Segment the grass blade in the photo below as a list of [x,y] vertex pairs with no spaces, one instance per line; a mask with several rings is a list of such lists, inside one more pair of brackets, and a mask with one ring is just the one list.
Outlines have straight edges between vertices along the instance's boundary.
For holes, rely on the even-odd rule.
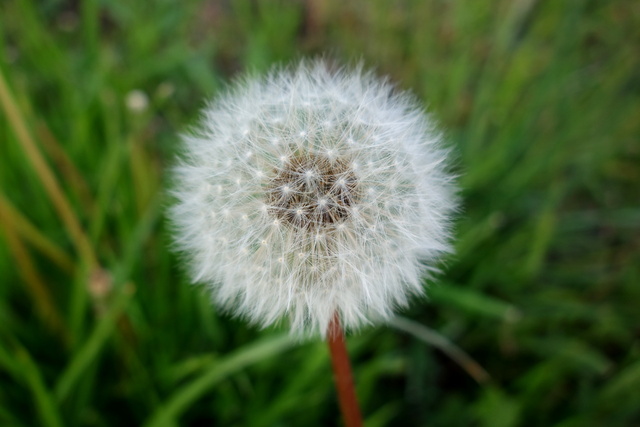
[[9,88],[1,71],[0,72],[0,106],[4,111],[13,130],[25,153],[35,170],[39,178],[68,232],[78,252],[85,264],[91,267],[97,265],[97,259],[92,246],[82,228],[78,219],[51,169],[39,149],[28,129],[26,122],[10,92]]
[[35,406],[40,416],[43,425],[50,427],[61,427],[64,425],[58,412],[58,408],[52,395],[45,384],[40,371],[28,352],[23,347],[19,346],[16,352],[16,358],[21,366],[20,370],[33,396]]
[[58,266],[67,272],[71,272],[74,268],[74,261],[63,250],[40,231],[19,211],[10,202],[1,192],[0,195],[0,217],[5,225],[14,229],[26,240]]
[[225,357],[212,362],[207,372],[179,389],[163,404],[159,408],[144,425],[148,427],[157,427],[171,425],[176,423],[176,418],[182,413],[194,402],[205,394],[212,387],[229,376],[252,364],[281,353],[295,344],[294,339],[288,335],[267,338],[256,343],[244,347]]
[[434,301],[451,304],[467,311],[472,312],[506,321],[512,323],[520,319],[521,313],[516,307],[508,303],[486,295],[482,294],[470,289],[465,289],[447,284],[440,286],[434,286],[429,289],[429,295]]
[[56,306],[50,293],[49,288],[37,269],[36,265],[29,252],[15,231],[10,225],[5,216],[0,211],[0,219],[2,219],[2,227],[9,247],[15,259],[21,275],[22,276],[28,292],[34,300],[37,311],[43,322],[59,335],[65,343],[68,343],[70,338],[68,331]]
[[60,377],[54,389],[54,395],[57,402],[63,402],[69,395],[75,385],[80,379],[85,370],[96,358],[112,332],[120,315],[125,309],[133,294],[134,286],[129,284],[122,287],[109,308],[105,311],[104,316],[100,319],[89,338],[76,354]]
[[480,384],[486,383],[490,380],[490,376],[484,368],[463,350],[445,337],[434,330],[423,325],[400,316],[396,316],[390,322],[390,326],[402,331],[410,334],[422,341],[437,348],[446,354],[468,373],[472,377]]

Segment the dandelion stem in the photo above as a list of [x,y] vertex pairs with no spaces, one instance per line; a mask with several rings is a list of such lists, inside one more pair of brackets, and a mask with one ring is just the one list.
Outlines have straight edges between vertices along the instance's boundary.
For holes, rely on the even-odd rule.
[[362,427],[362,419],[356,395],[348,356],[343,332],[337,311],[329,327],[328,336],[328,343],[330,350],[335,381],[339,402],[345,425],[345,427]]

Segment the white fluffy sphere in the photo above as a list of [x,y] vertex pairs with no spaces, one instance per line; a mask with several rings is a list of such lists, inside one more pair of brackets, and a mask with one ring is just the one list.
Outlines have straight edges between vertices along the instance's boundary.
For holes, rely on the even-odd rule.
[[433,271],[440,255],[449,250],[449,222],[454,203],[452,177],[446,172],[446,152],[440,147],[440,135],[413,97],[405,93],[395,93],[390,85],[359,69],[331,71],[321,60],[286,69],[276,69],[263,78],[247,77],[208,105],[198,128],[183,138],[183,154],[175,173],[174,193],[177,200],[171,211],[177,244],[188,260],[193,281],[209,284],[216,305],[264,327],[286,317],[295,333],[324,335],[336,311],[345,329],[352,330],[371,322],[390,318],[397,307],[407,306],[409,296],[423,293],[423,278]]

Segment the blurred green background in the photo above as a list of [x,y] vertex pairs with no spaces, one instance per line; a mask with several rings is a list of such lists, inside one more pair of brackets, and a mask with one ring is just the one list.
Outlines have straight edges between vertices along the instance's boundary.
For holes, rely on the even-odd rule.
[[328,353],[323,342],[292,343],[284,329],[259,331],[215,311],[201,288],[191,286],[168,247],[170,239],[164,218],[166,175],[180,134],[196,121],[198,109],[239,72],[268,69],[272,64],[323,53],[348,64],[360,60],[404,88],[414,91],[440,122],[454,151],[464,207],[456,223],[456,254],[448,258],[437,284],[430,287],[428,300],[417,301],[391,326],[371,327],[348,339],[366,426],[640,426],[640,3],[633,1],[455,1],[451,0],[351,1],[57,1],[3,0],[0,4],[0,388],[0,426],[205,426],[340,426]]

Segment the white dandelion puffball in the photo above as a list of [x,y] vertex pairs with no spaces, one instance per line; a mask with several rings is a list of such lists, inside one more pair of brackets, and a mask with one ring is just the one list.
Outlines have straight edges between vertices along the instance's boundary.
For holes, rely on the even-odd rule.
[[218,306],[263,327],[288,318],[294,333],[325,335],[335,313],[339,314],[344,329],[353,330],[365,324],[390,318],[396,308],[406,306],[410,296],[423,293],[423,278],[436,270],[435,262],[448,249],[450,215],[454,207],[454,191],[439,133],[411,95],[395,92],[392,86],[361,70],[330,70],[324,62],[316,61],[274,70],[265,77],[245,77],[207,106],[197,129],[183,139],[183,155],[174,173],[176,180],[173,191],[177,200],[171,211],[178,246],[188,260],[193,281],[208,284]]

